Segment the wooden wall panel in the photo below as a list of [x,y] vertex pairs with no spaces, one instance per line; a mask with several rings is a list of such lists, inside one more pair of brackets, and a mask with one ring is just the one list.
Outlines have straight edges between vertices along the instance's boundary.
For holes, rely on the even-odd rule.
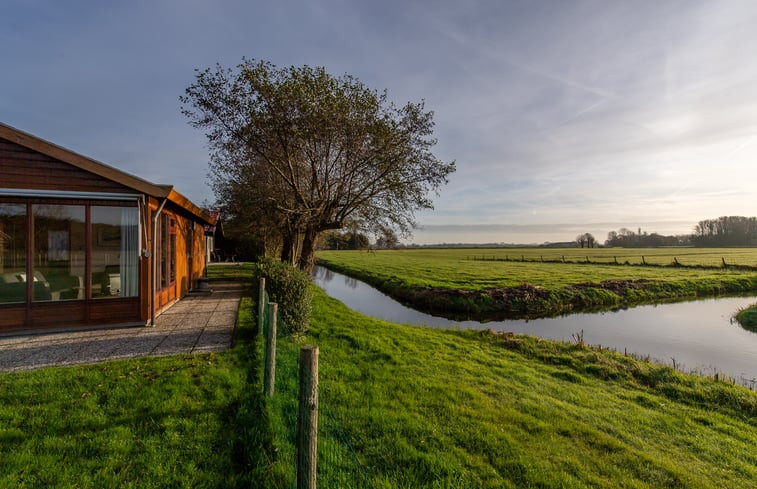
[[115,182],[60,161],[11,142],[0,138],[0,187],[9,188],[98,192],[135,193],[131,189]]
[[26,305],[24,304],[11,306],[6,305],[0,306],[0,333],[7,333],[20,330],[25,329],[26,311]]
[[86,324],[86,307],[84,301],[54,301],[56,302],[36,303],[32,304],[30,310],[31,322],[30,327],[33,328],[50,326],[57,327],[62,327],[82,325]]
[[112,298],[90,301],[90,315],[89,322],[96,324],[111,324],[141,321],[140,300],[137,296],[133,298]]

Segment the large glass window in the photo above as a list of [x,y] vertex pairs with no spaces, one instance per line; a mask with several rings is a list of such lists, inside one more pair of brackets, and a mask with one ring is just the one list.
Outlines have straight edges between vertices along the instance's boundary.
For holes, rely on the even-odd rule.
[[134,297],[138,295],[139,221],[138,209],[133,207],[90,206],[91,235],[91,271],[92,297]]
[[176,229],[175,220],[167,215],[163,214],[160,220],[160,284],[161,288],[166,288],[175,282],[176,276]]
[[167,287],[168,283],[167,269],[168,267],[168,215],[162,215],[160,221],[160,232],[161,236],[160,247],[160,271],[161,279],[160,284],[161,288]]
[[27,240],[26,205],[20,204],[0,203],[0,303],[26,302],[26,244]]
[[32,208],[34,236],[33,271],[33,301],[58,301],[84,298],[85,255],[86,251],[85,222],[85,207],[77,205],[34,204]]
[[169,278],[172,285],[176,280],[176,231],[175,220],[171,219],[170,218],[169,225]]

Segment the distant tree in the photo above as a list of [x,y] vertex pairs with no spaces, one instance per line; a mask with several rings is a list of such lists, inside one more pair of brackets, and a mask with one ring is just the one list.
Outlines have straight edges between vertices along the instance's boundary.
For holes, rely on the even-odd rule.
[[655,233],[648,233],[645,231],[638,234],[626,228],[622,228],[617,231],[610,231],[604,245],[612,247],[648,247],[671,246],[680,246],[689,244],[690,241],[689,236],[666,236]]
[[579,234],[575,239],[576,243],[578,243],[581,248],[587,247],[588,248],[593,248],[596,244],[596,240],[594,236],[590,233]]
[[608,234],[607,240],[605,241],[605,245],[608,246],[615,246],[618,241],[618,233],[615,231],[610,231]]
[[455,169],[454,162],[444,163],[433,155],[433,113],[425,110],[423,101],[398,107],[389,101],[386,92],[381,93],[369,88],[352,76],[333,77],[323,68],[300,67],[278,68],[265,61],[245,60],[234,70],[217,67],[197,72],[196,79],[181,98],[182,110],[193,126],[205,130],[211,151],[210,169],[213,187],[220,199],[245,193],[255,195],[246,199],[236,198],[247,206],[230,205],[228,211],[243,214],[263,213],[277,226],[282,243],[282,259],[298,264],[303,270],[312,268],[318,237],[323,231],[342,229],[351,218],[376,226],[393,227],[406,234],[414,225],[414,212],[433,207],[429,194],[438,190]]
[[716,219],[709,219],[701,221],[694,227],[694,232],[691,236],[692,243],[696,246],[752,246],[757,245],[757,218],[753,217],[735,216],[722,216]]
[[320,249],[345,250],[365,249],[369,247],[370,241],[367,235],[358,231],[348,231],[343,233],[336,231],[331,230],[323,232],[320,241]]
[[378,236],[376,240],[376,247],[382,249],[391,249],[396,248],[399,243],[399,240],[396,234],[391,228],[386,228],[379,231]]

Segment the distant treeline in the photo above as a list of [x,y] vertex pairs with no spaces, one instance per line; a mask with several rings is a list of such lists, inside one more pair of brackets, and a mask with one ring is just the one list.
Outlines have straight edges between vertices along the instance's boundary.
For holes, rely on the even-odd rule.
[[[607,247],[618,247],[633,248],[683,246],[712,247],[757,246],[757,217],[731,216],[723,216],[718,218],[699,221],[692,234],[678,235],[662,235],[655,232],[649,233],[639,228],[635,231],[627,228],[621,228],[616,231],[610,231],[603,245]],[[547,242],[542,244],[488,243],[445,243],[420,245],[416,244],[402,244],[394,233],[387,229],[377,234],[375,244],[372,245],[368,236],[356,230],[349,232],[330,231],[324,232],[320,244],[320,249],[357,249],[376,248],[380,249],[399,248],[524,248],[538,247],[561,248],[579,247],[593,248],[602,244],[589,233],[579,234],[574,241],[560,242]]]
[[745,246],[757,246],[757,217],[731,216],[723,216],[716,219],[710,219],[699,221],[691,235],[673,235],[667,236],[654,233],[650,234],[640,229],[636,232],[625,228],[610,232],[604,246],[623,247],[650,247],[673,246],[718,247]]
[[604,244],[611,247],[628,247],[626,248],[638,247],[684,246],[692,244],[690,235],[676,235],[667,236],[656,233],[648,233],[639,229],[637,233],[626,228],[621,228],[617,231],[612,231],[608,233],[608,237]]
[[716,219],[711,219],[700,221],[695,227],[694,232],[691,236],[691,241],[695,246],[710,247],[743,246],[752,246],[757,245],[757,217],[731,216],[723,216]]

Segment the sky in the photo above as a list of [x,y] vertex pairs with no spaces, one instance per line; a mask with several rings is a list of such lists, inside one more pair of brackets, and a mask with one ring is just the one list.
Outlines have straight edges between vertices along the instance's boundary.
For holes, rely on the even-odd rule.
[[374,89],[385,90],[396,104],[423,100],[435,114],[436,157],[457,163],[457,170],[434,199],[435,209],[417,214],[420,227],[408,241],[419,243],[459,242],[532,243],[567,241],[587,231],[603,241],[610,230],[626,227],[665,234],[687,234],[699,220],[726,215],[757,215],[757,62],[757,3],[751,0],[529,1],[399,1],[279,0],[275,2],[214,0],[84,1],[3,0],[0,21],[0,121],[153,182],[171,184],[199,205],[214,199],[207,182],[208,153],[203,132],[190,127],[180,110],[179,97],[194,80],[194,70],[215,66],[235,67],[244,57],[269,61],[279,66],[302,65],[323,66],[333,75],[352,74]]

